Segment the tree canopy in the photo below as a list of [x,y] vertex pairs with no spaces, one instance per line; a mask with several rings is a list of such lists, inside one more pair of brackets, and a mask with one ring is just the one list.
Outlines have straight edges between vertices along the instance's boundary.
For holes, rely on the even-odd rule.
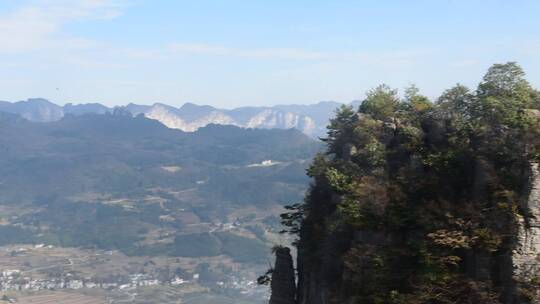
[[[299,238],[297,243],[302,262],[301,269],[316,269],[333,284],[341,284],[335,295],[357,303],[509,303],[504,300],[513,295],[525,303],[530,300],[531,291],[537,289],[539,280],[535,277],[521,284],[518,292],[510,291],[506,280],[512,281],[508,258],[516,247],[518,220],[530,216],[524,202],[529,190],[532,162],[538,161],[540,104],[539,94],[525,79],[523,70],[514,62],[492,65],[475,91],[458,84],[445,92],[433,103],[414,86],[409,87],[402,98],[390,86],[382,85],[368,92],[358,111],[346,106],[339,109],[328,127],[327,152],[318,156],[307,173],[314,179],[304,203],[291,206],[291,212],[283,215],[284,221]],[[336,248],[341,274],[318,268],[328,254],[327,247]]]

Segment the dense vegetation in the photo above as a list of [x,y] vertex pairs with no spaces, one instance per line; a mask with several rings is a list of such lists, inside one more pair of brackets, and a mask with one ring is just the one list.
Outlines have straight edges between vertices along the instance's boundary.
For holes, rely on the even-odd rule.
[[396,91],[383,84],[370,91],[358,111],[343,106],[330,124],[327,139],[327,153],[316,157],[309,171],[313,184],[303,204],[290,206],[291,212],[281,215],[290,232],[298,235],[298,303],[320,303],[313,294],[318,292],[332,303],[528,303],[540,280],[532,276],[525,282],[513,282],[511,254],[516,247],[517,225],[519,220],[531,217],[525,203],[529,190],[531,171],[530,162],[539,159],[539,143],[540,93],[525,80],[523,70],[515,63],[492,65],[475,92],[459,84],[446,91],[433,103],[413,86],[406,90],[404,98],[399,98]]

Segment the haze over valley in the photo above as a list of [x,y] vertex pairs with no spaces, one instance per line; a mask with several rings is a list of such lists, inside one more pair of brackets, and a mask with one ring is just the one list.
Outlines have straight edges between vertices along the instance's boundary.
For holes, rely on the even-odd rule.
[[268,290],[255,284],[257,275],[264,271],[270,260],[270,247],[276,242],[289,242],[277,233],[281,230],[279,215],[287,203],[301,200],[307,184],[305,169],[321,145],[296,129],[244,129],[234,126],[209,125],[188,133],[166,127],[157,121],[140,116],[134,117],[122,111],[107,114],[88,114],[58,117],[47,123],[30,121],[15,114],[0,112],[0,244],[5,255],[2,259],[14,274],[5,273],[0,279],[0,289],[34,291],[48,289],[87,289],[97,298],[118,301],[132,296],[139,285],[150,284],[148,294],[137,297],[138,301],[147,301],[160,292],[162,287],[172,288],[170,296],[160,295],[161,303],[174,303],[180,298],[201,296],[242,303],[264,299]]

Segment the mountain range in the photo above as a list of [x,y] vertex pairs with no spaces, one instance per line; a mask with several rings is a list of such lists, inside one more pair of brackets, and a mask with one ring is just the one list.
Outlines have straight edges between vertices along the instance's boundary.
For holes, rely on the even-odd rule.
[[295,128],[307,135],[315,138],[325,134],[327,124],[337,108],[343,104],[331,101],[325,101],[310,105],[280,105],[268,107],[241,107],[229,110],[221,109],[206,105],[199,105],[192,103],[186,103],[179,108],[161,103],[156,103],[152,105],[139,105],[131,103],[125,106],[111,108],[98,103],[76,104],[69,103],[63,106],[58,105],[41,98],[33,98],[25,101],[14,102],[0,101],[0,111],[17,114],[30,121],[37,122],[50,122],[57,121],[67,115],[100,114],[112,113],[114,111],[125,111],[134,116],[141,115],[158,121],[169,128],[181,130],[187,132],[193,132],[209,124],[232,125],[245,128],[280,129],[286,129]]

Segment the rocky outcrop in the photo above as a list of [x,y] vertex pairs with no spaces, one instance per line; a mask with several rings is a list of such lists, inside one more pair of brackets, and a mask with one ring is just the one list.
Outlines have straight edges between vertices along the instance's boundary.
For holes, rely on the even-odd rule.
[[[519,283],[527,285],[530,281],[540,279],[540,172],[538,163],[533,163],[531,170],[531,187],[526,207],[529,211],[529,217],[526,219],[518,215],[519,230],[517,238],[518,245],[516,249],[513,253],[512,259],[514,267],[514,276]],[[536,290],[533,303],[540,303],[540,290]]]
[[295,302],[296,293],[295,276],[292,257],[289,248],[283,247],[276,247],[275,252],[276,258],[275,267],[272,274],[271,289],[272,293],[269,304],[294,304]]

